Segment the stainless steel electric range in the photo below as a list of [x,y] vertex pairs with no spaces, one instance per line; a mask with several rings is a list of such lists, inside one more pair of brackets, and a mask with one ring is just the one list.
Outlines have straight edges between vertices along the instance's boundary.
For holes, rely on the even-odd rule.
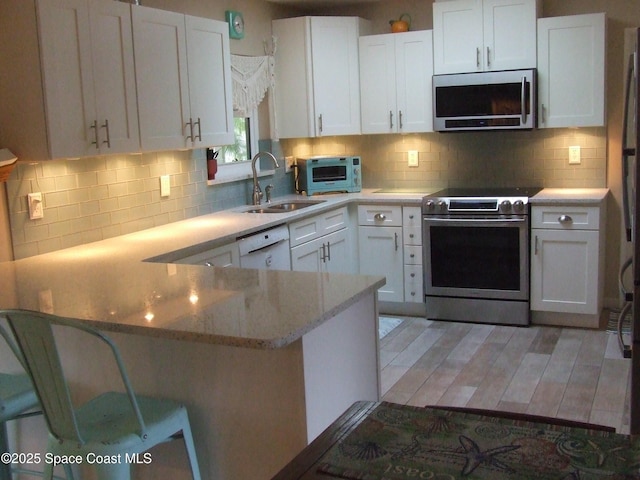
[[525,326],[529,324],[529,255],[530,239],[529,198],[539,192],[541,188],[481,188],[477,189],[455,188],[440,191],[424,197],[422,202],[424,286],[427,318],[435,319]]

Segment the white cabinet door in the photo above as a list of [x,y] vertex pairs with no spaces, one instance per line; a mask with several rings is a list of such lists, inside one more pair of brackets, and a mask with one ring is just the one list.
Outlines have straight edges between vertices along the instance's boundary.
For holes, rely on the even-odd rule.
[[42,0],[37,3],[40,41],[44,96],[50,158],[74,156],[85,156],[95,152],[96,146],[91,144],[96,134],[91,127],[96,120],[95,94],[92,69],[90,29],[88,7],[85,0]]
[[402,227],[390,227],[376,226],[372,227],[363,226],[359,228],[359,270],[361,274],[382,275],[386,277],[386,284],[378,290],[379,300],[386,301],[402,302],[404,298],[403,269]]
[[190,112],[190,116],[194,131],[193,145],[202,147],[234,143],[233,117],[230,70],[230,49],[227,23],[197,17],[185,16],[187,48]]
[[89,0],[93,67],[98,128],[99,149],[101,153],[132,153],[140,150],[140,144],[134,62],[130,6],[123,3]]
[[396,88],[398,115],[397,124],[399,133],[433,132],[432,89],[433,61],[433,36],[432,31],[416,31],[396,35],[396,63],[397,77]]
[[438,74],[532,68],[536,66],[536,20],[538,8],[537,0],[452,0],[444,2],[435,2],[433,6],[434,28],[434,73]]
[[317,272],[322,270],[321,249],[322,241],[321,239],[317,239],[296,246],[291,248],[291,266],[293,271],[300,271]]
[[440,74],[481,71],[483,63],[482,54],[483,33],[482,28],[482,5],[481,0],[453,0],[433,3],[433,18],[434,74]]
[[433,71],[432,50],[432,31],[418,31],[403,33],[359,37],[362,133],[409,133],[433,131],[432,94],[432,77]]
[[362,133],[366,134],[387,133],[397,133],[396,72],[395,63],[396,59],[395,34],[384,34],[359,37],[360,75],[361,114],[362,124]]
[[352,255],[350,229],[343,229],[326,236],[322,239],[325,245],[325,270],[330,273],[347,273],[354,274],[356,271]]
[[43,74],[46,119],[50,158],[77,157],[109,153],[135,152],[139,150],[139,139],[130,13],[130,5],[114,2],[100,2],[92,0],[41,0],[37,3]]
[[189,106],[186,39],[185,34],[185,16],[182,14],[139,6],[132,9],[132,15],[139,115],[142,150],[168,150],[188,147],[192,143],[187,138],[190,134],[189,129],[190,115]]
[[278,39],[275,62],[276,102],[276,130],[280,138],[314,137],[324,135],[345,135],[361,133],[360,122],[359,66],[358,57],[358,37],[370,23],[356,17],[300,17],[296,18],[273,20],[272,32]]
[[599,231],[575,230],[570,231],[539,229],[533,229],[531,260],[531,309],[539,311],[562,312],[584,314],[598,314],[599,242]]
[[311,35],[315,116],[316,122],[316,136],[360,134],[360,112],[358,40],[358,19],[354,17],[311,17]]
[[506,70],[526,68],[532,68],[536,66],[536,25],[537,9],[535,0],[483,0],[483,30],[484,46],[483,57],[485,70]]
[[545,128],[560,127],[601,126],[605,125],[605,14],[590,14],[561,17],[542,18],[538,20],[538,95],[539,127]]

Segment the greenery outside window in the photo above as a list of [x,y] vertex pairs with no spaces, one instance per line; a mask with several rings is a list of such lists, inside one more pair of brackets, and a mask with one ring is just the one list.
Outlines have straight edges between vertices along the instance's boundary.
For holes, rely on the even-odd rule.
[[[253,157],[258,151],[258,138],[259,134],[258,117],[257,109],[250,112],[248,116],[241,115],[236,112],[234,115],[234,122],[235,144],[217,147],[213,147],[218,153],[218,170],[215,181],[231,181],[241,179],[251,175],[251,161]],[[256,167],[259,172],[259,162]]]

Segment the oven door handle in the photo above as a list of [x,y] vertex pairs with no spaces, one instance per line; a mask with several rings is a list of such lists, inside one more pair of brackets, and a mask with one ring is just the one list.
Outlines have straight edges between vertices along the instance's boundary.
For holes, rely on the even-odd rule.
[[471,217],[455,218],[437,218],[425,217],[424,220],[426,222],[449,223],[519,223],[526,222],[526,217],[518,218],[475,218]]

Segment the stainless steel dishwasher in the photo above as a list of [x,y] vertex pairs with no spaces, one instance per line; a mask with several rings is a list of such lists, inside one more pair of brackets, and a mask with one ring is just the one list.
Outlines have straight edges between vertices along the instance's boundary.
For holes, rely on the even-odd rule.
[[289,234],[288,228],[285,224],[280,226],[254,233],[237,239],[240,255],[240,268],[246,268],[281,270],[291,270],[291,264]]

